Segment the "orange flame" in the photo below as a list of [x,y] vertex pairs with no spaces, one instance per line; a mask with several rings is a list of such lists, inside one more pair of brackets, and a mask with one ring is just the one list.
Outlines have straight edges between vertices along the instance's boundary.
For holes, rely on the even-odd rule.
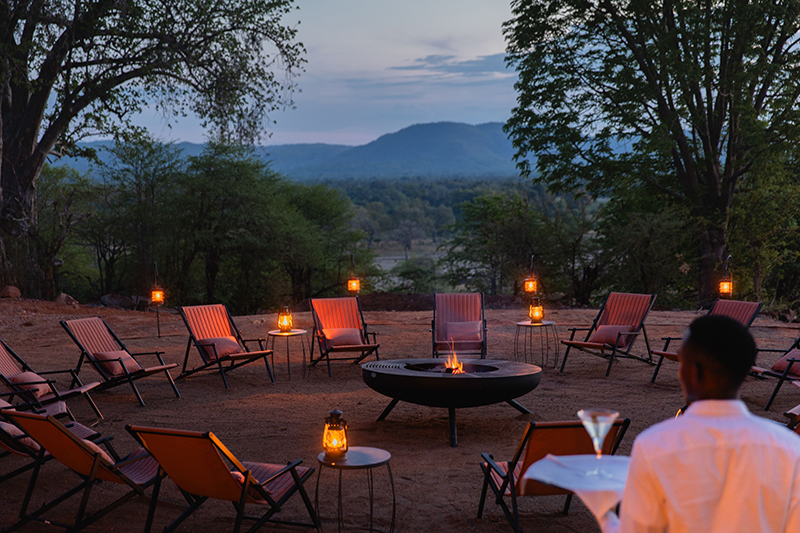
[[459,362],[455,351],[453,342],[451,340],[451,353],[446,362],[445,367],[452,370],[451,374],[458,374],[465,373],[463,369],[463,362]]

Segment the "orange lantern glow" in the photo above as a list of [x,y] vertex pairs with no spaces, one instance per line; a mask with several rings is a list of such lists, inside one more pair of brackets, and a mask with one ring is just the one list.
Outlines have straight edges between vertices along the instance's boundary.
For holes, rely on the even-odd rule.
[[351,268],[350,279],[347,280],[347,289],[350,293],[355,294],[360,291],[360,280],[354,276],[354,257],[351,253]]
[[348,449],[346,420],[341,419],[342,412],[338,410],[331,410],[329,416],[325,420],[325,427],[323,437],[323,447],[326,460],[342,460],[346,457],[346,453]]
[[156,304],[163,304],[165,296],[163,289],[156,287],[151,292],[151,301]]
[[284,306],[280,312],[278,316],[278,327],[281,332],[288,332],[292,330],[293,326],[293,318],[288,306]]
[[544,310],[540,300],[538,297],[534,297],[530,305],[529,312],[529,317],[532,323],[538,323],[542,321],[544,317]]
[[527,293],[534,293],[538,291],[538,281],[535,277],[531,276],[524,280],[524,291]]
[[725,273],[723,277],[719,283],[719,294],[722,296],[731,296],[733,292],[733,286],[732,277],[730,271],[730,264],[731,256],[729,255],[726,260],[724,268]]

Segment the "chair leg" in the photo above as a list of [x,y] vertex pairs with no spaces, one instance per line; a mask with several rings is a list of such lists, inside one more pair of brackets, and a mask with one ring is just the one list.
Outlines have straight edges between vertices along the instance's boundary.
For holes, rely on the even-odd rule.
[[163,470],[159,467],[158,477],[157,478],[151,496],[151,502],[148,511],[144,533],[150,533],[152,526],[159,495],[161,482],[164,476],[163,474]]
[[658,374],[664,359],[664,356],[660,356],[659,360],[654,371],[653,375],[651,379],[651,383],[655,383],[656,378]]
[[189,508],[185,511],[174,521],[168,526],[164,529],[164,533],[170,533],[176,529],[185,519],[199,508],[207,499],[206,497],[198,497],[190,502]]
[[134,382],[134,380],[128,374],[128,380],[141,406],[145,406],[146,405]]
[[481,493],[478,509],[477,516],[478,519],[481,519],[483,512],[489,484],[490,480],[490,474],[488,468],[484,469],[484,480]]
[[572,499],[573,494],[568,494],[566,498],[565,503],[563,510],[563,515],[567,516],[569,509]]
[[571,349],[571,345],[568,345],[563,357],[561,366],[560,371],[560,373],[563,373],[568,355]]
[[173,379],[167,368],[165,371],[164,371],[171,386],[177,398],[181,397],[179,392]]
[[[268,357],[269,356],[265,355],[264,358],[266,369],[268,373],[268,375],[272,383],[275,383],[275,379],[273,373],[273,372],[269,364]],[[273,365],[274,363],[274,358],[273,360]],[[288,343],[288,339],[287,337],[287,341]],[[274,348],[274,344],[273,342],[273,346]]]
[[610,375],[610,371],[613,363],[614,361],[614,356],[613,351],[611,355],[610,353],[609,361],[606,373],[606,377],[608,377]]
[[781,377],[782,378],[778,378],[778,382],[775,387],[768,401],[765,406],[765,411],[768,411],[782,385],[785,380]]

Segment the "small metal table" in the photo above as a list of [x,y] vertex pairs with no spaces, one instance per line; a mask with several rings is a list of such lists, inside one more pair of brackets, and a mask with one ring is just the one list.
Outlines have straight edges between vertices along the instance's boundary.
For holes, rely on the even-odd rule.
[[[299,336],[303,354],[303,377],[305,377],[306,367],[306,350],[305,346],[307,330],[303,329],[293,329],[289,331],[273,330],[268,332],[267,347],[269,349],[273,349],[272,360],[274,369],[274,357],[275,339],[278,337],[286,337],[286,347],[287,369],[289,379],[291,379],[291,370],[289,352],[289,338],[292,337]],[[270,348],[269,340],[272,340],[272,347]]]
[[394,483],[390,463],[391,455],[388,451],[377,448],[367,447],[349,447],[345,459],[337,461],[332,461],[326,458],[324,452],[319,454],[318,459],[320,467],[318,473],[315,495],[315,510],[319,519],[319,485],[322,469],[327,468],[337,469],[339,473],[338,480],[337,511],[338,531],[342,532],[343,520],[342,487],[342,471],[347,470],[354,470],[367,469],[367,478],[369,498],[369,531],[380,531],[373,527],[374,508],[373,477],[372,469],[385,465],[387,469],[392,493],[392,513],[389,533],[394,531],[396,515],[396,497]]
[[[554,360],[553,367],[557,367],[559,356],[559,341],[557,333],[556,326],[554,321],[544,321],[538,322],[522,321],[516,323],[516,328],[514,342],[514,353],[515,361],[519,361],[522,357],[527,364],[529,353],[532,362],[533,356],[533,334],[535,330],[539,335],[539,341],[542,359],[542,367],[544,367],[549,359],[550,350],[551,334],[554,347]],[[522,337],[522,346],[520,350],[520,337]]]

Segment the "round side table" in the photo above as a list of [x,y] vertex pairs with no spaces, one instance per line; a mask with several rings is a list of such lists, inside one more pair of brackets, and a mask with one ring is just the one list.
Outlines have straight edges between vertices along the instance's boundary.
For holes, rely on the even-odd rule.
[[338,531],[342,532],[343,520],[342,487],[342,471],[347,470],[357,470],[366,469],[369,499],[369,531],[381,531],[373,528],[374,508],[374,498],[373,469],[385,465],[387,469],[392,493],[392,513],[389,533],[394,531],[396,515],[396,497],[394,483],[390,463],[391,455],[388,451],[377,448],[367,447],[350,447],[347,452],[345,459],[336,461],[326,458],[324,452],[319,454],[318,461],[320,466],[318,474],[315,495],[315,510],[321,525],[319,510],[319,485],[322,471],[325,467],[338,470],[337,516],[338,524]]
[[272,357],[274,369],[274,357],[275,339],[278,337],[286,337],[286,347],[287,369],[289,380],[291,379],[291,369],[289,353],[289,341],[290,337],[299,337],[303,355],[303,377],[305,377],[306,367],[306,350],[305,345],[307,330],[303,329],[293,329],[289,331],[273,330],[268,332],[267,347],[270,350],[269,340],[272,340],[272,348],[273,352]]
[[[543,368],[549,359],[551,336],[554,347],[554,360],[553,367],[557,367],[559,355],[559,342],[555,322],[551,321],[532,322],[528,321],[516,322],[516,328],[514,342],[514,351],[515,361],[519,361],[520,358],[524,358],[524,362],[528,362],[529,354],[532,362],[533,356],[533,332],[538,333]],[[522,337],[522,346],[520,350],[520,337]]]

